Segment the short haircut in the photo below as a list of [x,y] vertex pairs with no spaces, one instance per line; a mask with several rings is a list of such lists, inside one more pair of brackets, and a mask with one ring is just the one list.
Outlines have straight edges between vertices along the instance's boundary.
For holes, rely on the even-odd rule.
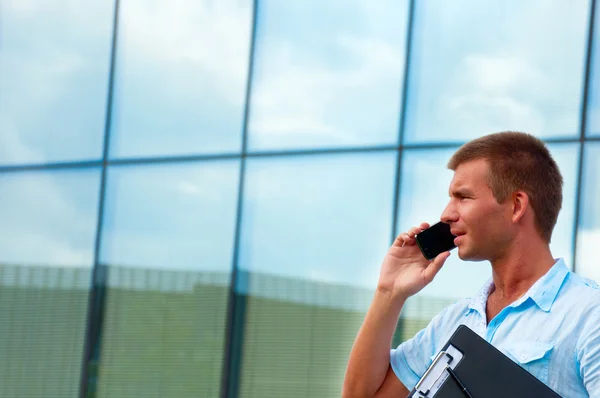
[[488,182],[494,196],[498,203],[503,203],[514,191],[521,190],[527,193],[535,215],[536,226],[542,237],[549,243],[562,205],[562,195],[563,179],[557,164],[543,141],[529,134],[520,132],[508,131],[486,135],[473,140],[465,144],[456,151],[448,162],[448,169],[455,170],[461,164],[473,160],[483,159],[487,161],[489,168]]

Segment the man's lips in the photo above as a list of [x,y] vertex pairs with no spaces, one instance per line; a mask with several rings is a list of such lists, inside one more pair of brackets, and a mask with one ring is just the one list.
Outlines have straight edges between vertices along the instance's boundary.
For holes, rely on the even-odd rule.
[[455,235],[454,241],[454,245],[457,246],[459,245],[461,238],[461,237],[465,235],[465,233],[461,231],[455,230],[451,230],[451,232],[454,236]]

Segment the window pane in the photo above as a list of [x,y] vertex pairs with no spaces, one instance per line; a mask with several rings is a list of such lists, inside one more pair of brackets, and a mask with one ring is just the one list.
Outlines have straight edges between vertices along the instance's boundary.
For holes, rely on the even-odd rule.
[[595,22],[594,31],[592,61],[590,73],[588,109],[587,118],[587,133],[590,135],[600,135],[600,7],[596,4],[595,15]]
[[600,201],[600,143],[586,144],[585,153],[584,175],[582,181],[582,197],[578,229],[577,258],[576,270],[578,274],[593,279],[600,284],[600,269],[597,252],[600,244],[600,210],[597,205]]
[[[433,224],[439,221],[442,212],[448,202],[448,188],[453,175],[453,171],[446,169],[446,163],[454,152],[453,150],[408,150],[403,155],[403,159],[398,229],[399,233],[419,224],[424,221]],[[475,295],[491,275],[491,267],[489,262],[469,262],[460,260],[455,249],[443,268],[431,284],[409,300],[403,313],[403,336],[411,337],[421,328],[438,312],[446,306],[462,298]],[[551,249],[556,258],[563,257],[570,267],[572,259],[572,238],[574,219],[577,175],[578,149],[577,144],[553,144],[548,147],[558,164],[564,179],[563,204],[552,238]]]
[[381,262],[390,243],[396,159],[394,151],[365,154],[293,157],[281,159],[248,159],[239,265],[243,276],[238,282],[239,294],[247,296],[245,337],[240,397],[340,397],[344,366],[353,341],[372,297]]
[[0,174],[0,279],[0,389],[0,397],[73,397],[78,395],[85,334],[88,295],[93,261],[99,197],[99,170],[31,172]]
[[500,1],[457,0],[448,8],[442,0],[414,2],[416,6],[410,69],[407,123],[405,136],[407,142],[465,141],[483,134],[512,129],[524,130],[543,137],[572,136],[578,131],[584,66],[586,50],[589,5],[587,1],[569,3],[558,0]]
[[109,169],[101,259],[109,267],[105,308],[103,338],[98,379],[98,397],[131,396],[159,397],[194,396],[217,396],[219,391],[225,330],[226,309],[232,259],[237,203],[239,168],[238,160],[188,164],[114,167]]
[[550,246],[553,256],[556,258],[563,257],[569,268],[573,268],[573,233],[575,225],[576,195],[578,174],[579,150],[579,145],[574,143],[572,144],[552,144],[548,146],[559,167],[564,180],[563,193],[563,204],[555,227],[553,233]]
[[250,122],[249,148],[253,150],[350,146],[377,144],[396,144],[398,135],[398,125],[404,68],[407,15],[407,0],[395,1],[388,0],[376,2],[329,0],[331,1],[309,0],[303,2],[268,0],[260,3],[258,8],[257,35]]
[[163,1],[132,0],[121,2],[117,67],[112,123],[111,156],[119,157],[190,154],[240,150],[249,53],[251,12],[250,0],[236,1],[185,0]]
[[8,0],[3,2],[0,17],[1,34],[0,41],[0,164],[36,163],[90,159],[100,159],[102,152],[106,105],[114,1],[87,0],[66,2],[61,0],[33,1]]

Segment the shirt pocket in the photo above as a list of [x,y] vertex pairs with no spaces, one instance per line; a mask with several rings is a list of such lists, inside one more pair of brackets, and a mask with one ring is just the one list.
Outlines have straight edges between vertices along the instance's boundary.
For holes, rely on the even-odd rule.
[[532,342],[522,341],[510,344],[505,347],[505,352],[511,359],[537,378],[546,384],[548,384],[548,379],[550,358],[554,347],[554,342]]

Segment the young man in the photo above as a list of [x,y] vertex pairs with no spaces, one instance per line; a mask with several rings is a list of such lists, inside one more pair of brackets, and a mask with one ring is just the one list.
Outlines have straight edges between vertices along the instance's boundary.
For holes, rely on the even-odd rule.
[[461,300],[438,314],[427,327],[390,352],[390,343],[399,314],[406,300],[432,281],[451,253],[443,253],[430,262],[424,258],[415,242],[414,235],[430,226],[425,223],[399,235],[384,258],[374,299],[356,339],[349,360],[344,385],[343,397],[405,397],[426,370],[437,353],[460,324],[466,325],[564,397],[600,397],[600,290],[597,285],[570,272],[562,259],[554,259],[548,246],[562,203],[562,178],[557,165],[542,141],[528,134],[513,132],[503,132],[482,137],[465,144],[450,159],[448,167],[455,172],[449,188],[450,200],[440,219],[451,226],[460,259],[472,261],[490,260],[492,268],[492,277],[474,298]]

